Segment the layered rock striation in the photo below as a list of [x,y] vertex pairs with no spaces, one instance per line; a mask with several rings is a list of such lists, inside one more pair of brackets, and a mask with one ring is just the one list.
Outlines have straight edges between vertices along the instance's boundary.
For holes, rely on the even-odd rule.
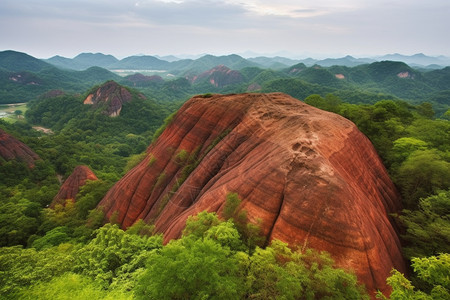
[[187,218],[204,210],[221,213],[228,193],[237,193],[242,200],[240,209],[245,209],[250,221],[259,224],[268,241],[278,239],[302,249],[309,247],[328,251],[340,267],[352,269],[371,292],[379,289],[384,292],[389,291],[385,281],[393,267],[405,271],[399,240],[388,215],[401,209],[400,197],[370,141],[360,132],[352,122],[340,116],[311,107],[285,94],[267,94],[214,95],[210,97],[194,97],[184,104],[159,138],[148,149],[147,157],[113,186],[100,203],[108,217],[117,211],[119,223],[125,228],[142,219],[155,224],[156,231],[164,233],[165,241],[180,237]]
[[65,205],[66,200],[70,199],[74,202],[76,201],[76,197],[81,187],[85,185],[88,180],[93,180],[91,181],[98,180],[95,174],[91,171],[89,167],[81,165],[76,167],[72,173],[64,182],[60,188],[59,192],[54,198],[49,207],[53,208],[58,204]]
[[111,117],[119,116],[122,109],[123,104],[132,100],[132,94],[124,87],[120,85],[113,81],[108,81],[87,96],[83,103],[85,104],[92,105],[97,108],[98,107],[104,107],[104,113]]
[[[1,158],[6,161],[14,160],[21,161],[25,162],[29,167],[34,167],[34,162],[41,158],[25,144],[18,140],[1,129],[0,130],[0,158]],[[1,159],[0,160],[0,166],[1,164]]]

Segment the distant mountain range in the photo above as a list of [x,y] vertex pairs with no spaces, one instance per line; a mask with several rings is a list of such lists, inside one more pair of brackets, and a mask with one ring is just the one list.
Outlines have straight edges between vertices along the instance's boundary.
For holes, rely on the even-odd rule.
[[43,60],[44,61],[60,68],[78,70],[84,70],[90,67],[96,66],[112,70],[145,70],[164,71],[178,75],[188,71],[204,72],[218,65],[225,65],[232,69],[240,69],[253,66],[275,69],[283,69],[299,63],[302,63],[308,66],[318,65],[323,67],[340,66],[352,67],[363,64],[369,64],[374,62],[387,60],[404,62],[413,67],[431,69],[439,69],[450,65],[450,58],[443,56],[434,57],[421,54],[417,54],[410,56],[398,54],[392,54],[371,58],[356,58],[349,55],[341,58],[328,58],[321,60],[311,58],[303,59],[292,59],[278,56],[274,57],[261,56],[247,59],[235,54],[224,56],[205,55],[196,59],[180,59],[174,56],[167,56],[163,57],[143,55],[126,57],[120,60],[111,55],[107,55],[100,53],[82,53],[73,58],[68,58],[57,56]]
[[[170,62],[151,56],[132,56],[119,60],[110,55],[83,53],[72,59],[54,57],[49,61],[59,62],[59,67],[21,52],[3,51],[0,55],[0,103],[26,102],[52,90],[60,90],[70,93],[82,93],[92,86],[113,80],[121,84],[140,89],[150,97],[164,101],[178,101],[187,99],[196,94],[213,93],[272,92],[283,92],[301,100],[312,94],[324,95],[331,93],[350,103],[372,103],[384,99],[402,99],[416,103],[429,101],[437,112],[443,113],[450,107],[450,67],[441,68],[436,70],[413,67],[402,62],[382,59],[378,61],[347,56],[339,59],[328,59],[317,61],[310,59],[299,61],[281,57],[258,57],[251,59],[245,59],[238,55],[217,56],[206,55],[196,59],[183,59]],[[416,54],[415,58],[423,62],[432,62],[432,58]],[[129,73],[124,73],[117,75],[118,68],[129,69]],[[157,70],[156,74],[146,74],[144,70]],[[88,69],[74,71],[75,67],[82,69],[90,66]],[[436,58],[444,62],[444,57]],[[391,58],[399,58],[395,55]]]

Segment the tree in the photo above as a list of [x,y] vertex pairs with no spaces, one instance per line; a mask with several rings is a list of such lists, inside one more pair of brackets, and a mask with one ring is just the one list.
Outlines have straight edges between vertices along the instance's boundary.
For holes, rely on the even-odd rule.
[[[445,253],[438,256],[433,256],[426,258],[416,258],[412,260],[412,266],[418,277],[430,284],[432,288],[430,292],[416,290],[412,283],[396,270],[392,270],[391,276],[387,279],[387,283],[392,287],[392,292],[389,299],[396,300],[424,300],[428,299],[432,300],[436,299],[450,299],[450,254]],[[388,299],[388,298],[378,292],[377,298]]]
[[29,299],[52,300],[56,299],[79,300],[92,299],[115,300],[132,300],[133,296],[131,292],[117,291],[109,291],[102,288],[102,286],[95,283],[87,276],[71,273],[67,273],[57,277],[53,277],[50,281],[38,283],[21,291],[21,299]]
[[185,237],[179,240],[173,240],[160,251],[154,251],[150,256],[147,265],[147,269],[140,279],[138,288],[136,293],[137,299],[238,299],[242,297],[244,292],[244,287],[239,276],[238,260],[227,247],[222,247],[218,242],[208,238],[193,240]]
[[86,275],[90,276],[103,285],[107,286],[120,274],[126,272],[130,273],[140,266],[135,260],[136,256],[162,247],[162,236],[141,236],[125,232],[116,225],[107,224],[96,231],[96,236],[85,246],[77,251],[74,271]]
[[355,275],[338,268],[333,267],[334,262],[328,254],[324,252],[319,252],[309,249],[303,253],[298,251],[293,251],[284,243],[274,240],[266,249],[256,248],[255,253],[249,258],[248,267],[248,273],[246,277],[246,284],[248,288],[248,297],[252,299],[369,299],[363,286],[359,285]]
[[400,186],[404,197],[404,203],[407,208],[416,208],[418,204],[419,199],[433,194],[440,190],[447,190],[450,186],[450,163],[443,160],[439,151],[433,149],[431,150],[418,150],[412,153],[398,169],[397,182]]
[[404,250],[407,258],[418,257],[425,257],[439,254],[440,253],[450,253],[450,190],[446,191],[441,191],[437,194],[420,200],[419,205],[417,210],[404,210],[400,218],[401,222],[406,226],[406,233],[402,236],[406,243]]

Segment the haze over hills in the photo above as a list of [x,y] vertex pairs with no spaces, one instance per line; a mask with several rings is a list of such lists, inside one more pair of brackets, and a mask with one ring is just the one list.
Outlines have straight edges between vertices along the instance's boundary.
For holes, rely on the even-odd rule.
[[[312,58],[300,59],[293,59],[286,57],[275,56],[275,57],[260,56],[245,58],[236,54],[220,56],[206,55],[193,59],[181,59],[174,56],[168,56],[164,57],[144,55],[130,56],[119,60],[111,55],[107,55],[99,53],[82,53],[71,59],[58,56],[43,60],[58,67],[81,70],[94,66],[98,66],[112,70],[116,69],[153,70],[178,71],[186,69],[197,69],[201,71],[205,71],[209,68],[201,65],[209,65],[212,63],[216,66],[222,64],[234,69],[238,69],[247,66],[255,66],[279,69],[291,66],[299,63],[303,63],[308,66],[317,65],[325,67],[336,65],[351,67],[383,60],[401,61],[416,67],[435,69],[444,67],[450,65],[450,58],[443,56],[433,57],[424,55],[422,53],[409,56],[398,54],[390,54],[376,57],[356,58],[349,55],[339,58],[316,59]],[[233,65],[229,65],[230,61],[234,61]],[[237,59],[241,59],[238,64]]]
[[[0,52],[0,103],[27,102],[48,91],[57,89],[81,93],[94,84],[98,84],[111,80],[140,89],[150,97],[175,100],[186,99],[196,94],[207,93],[235,93],[251,91],[270,92],[283,92],[302,100],[311,94],[319,94],[324,96],[329,93],[333,93],[344,101],[352,103],[372,103],[384,99],[404,99],[413,103],[430,102],[438,114],[443,114],[449,108],[450,98],[450,67],[434,70],[416,69],[402,62],[389,61],[371,62],[349,56],[339,59],[326,59],[321,62],[329,67],[303,62],[277,57],[272,59],[261,57],[253,59],[245,59],[238,55],[217,56],[206,55],[194,60],[186,59],[169,62],[150,56],[134,56],[119,60],[109,55],[84,53],[70,60],[57,57],[50,61],[63,62],[65,67],[58,67],[23,53],[11,51]],[[77,65],[81,68],[96,64],[107,65],[110,70],[97,66],[81,71],[66,68],[70,65]],[[417,55],[423,61],[424,55]],[[283,67],[296,61],[294,65]]]

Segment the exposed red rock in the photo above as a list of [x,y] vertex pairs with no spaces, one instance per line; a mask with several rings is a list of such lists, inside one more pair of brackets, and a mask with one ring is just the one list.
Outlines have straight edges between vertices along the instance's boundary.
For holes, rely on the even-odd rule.
[[108,81],[92,93],[88,95],[84,101],[84,104],[94,105],[94,107],[105,106],[104,112],[109,116],[114,117],[119,116],[122,108],[123,103],[132,101],[132,95],[126,88],[121,86],[113,81]]
[[61,187],[58,193],[54,198],[50,206],[52,209],[57,204],[64,205],[67,199],[71,199],[75,203],[76,197],[81,187],[85,185],[88,180],[98,180],[95,174],[91,171],[89,167],[85,166],[77,166],[69,177],[65,181]]
[[[40,159],[38,155],[25,144],[18,140],[1,129],[0,130],[0,157],[7,161],[12,160],[16,160],[26,162],[29,167],[33,167],[36,160]],[[1,159],[0,164],[1,166]]]
[[211,84],[217,87],[223,87],[228,85],[235,84],[242,82],[243,78],[242,74],[238,71],[229,69],[229,68],[223,65],[219,65],[197,76],[194,76],[191,80],[192,83],[198,82],[203,80],[207,80]]
[[[148,157],[123,177],[107,194],[98,206],[103,207],[108,217],[118,211],[118,220],[125,229],[139,219],[154,223],[156,231],[164,233],[165,241],[180,237],[187,218],[204,210],[222,213],[227,193],[235,192],[242,198],[241,209],[247,210],[250,221],[256,223],[259,218],[263,234],[269,239],[279,239],[302,248],[309,247],[329,251],[339,267],[354,269],[359,279],[372,293],[377,289],[389,293],[386,281],[391,269],[405,270],[399,240],[388,215],[401,209],[400,197],[370,141],[360,132],[352,122],[340,116],[311,107],[285,94],[265,94],[215,95],[208,98],[197,96],[186,102],[156,142],[148,148]],[[187,160],[181,153],[185,151],[199,162],[184,182],[181,177]]]

